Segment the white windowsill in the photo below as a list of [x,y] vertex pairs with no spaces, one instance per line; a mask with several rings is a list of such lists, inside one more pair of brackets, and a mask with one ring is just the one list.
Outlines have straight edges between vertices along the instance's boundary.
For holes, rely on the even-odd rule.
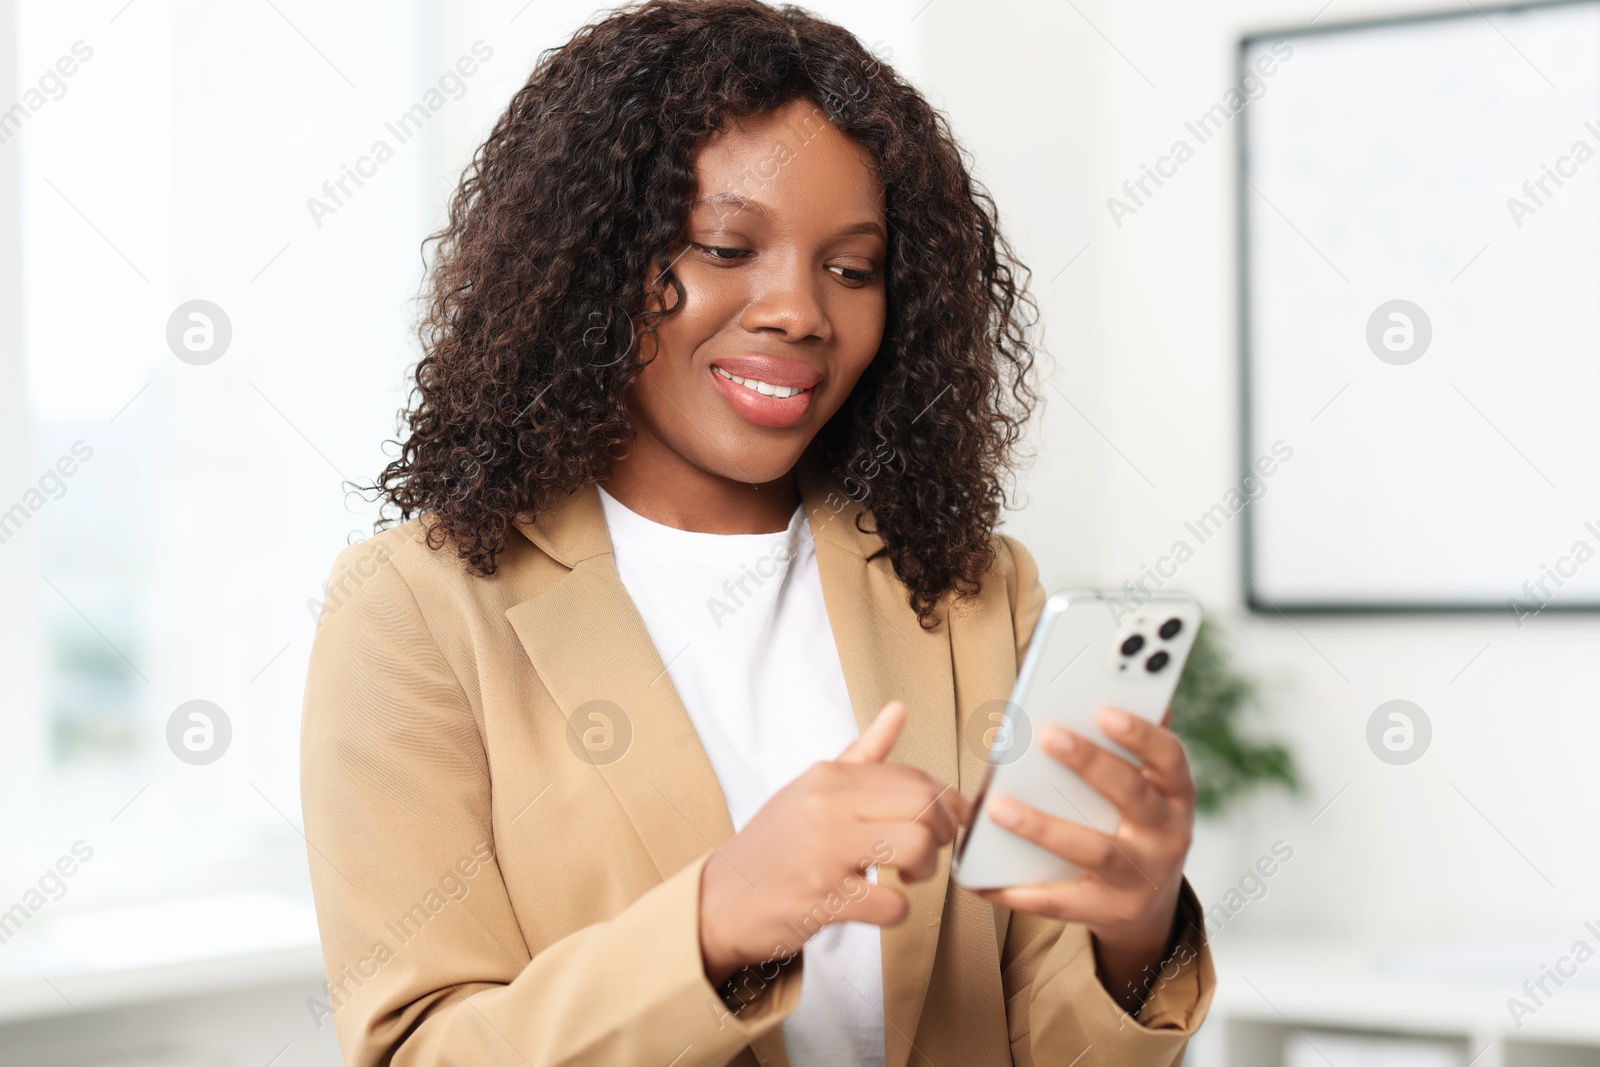
[[319,989],[324,976],[314,911],[307,901],[260,891],[186,898],[57,916],[42,913],[0,947],[0,1024],[31,1018],[115,1008],[131,1004],[303,981],[310,996]]

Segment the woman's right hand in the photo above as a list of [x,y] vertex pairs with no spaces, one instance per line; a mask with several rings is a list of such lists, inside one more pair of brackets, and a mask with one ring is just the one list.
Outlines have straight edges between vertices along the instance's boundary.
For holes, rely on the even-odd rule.
[[871,865],[893,865],[905,884],[929,878],[937,871],[938,850],[950,843],[971,812],[971,803],[952,787],[916,769],[884,762],[905,724],[906,707],[891,700],[862,735],[834,760],[818,763],[776,792],[742,829],[722,844],[703,869],[700,906],[700,940],[708,978],[716,986],[742,967],[794,955],[824,924],[845,919],[892,926],[907,917],[908,903],[902,891],[868,882],[863,872]]

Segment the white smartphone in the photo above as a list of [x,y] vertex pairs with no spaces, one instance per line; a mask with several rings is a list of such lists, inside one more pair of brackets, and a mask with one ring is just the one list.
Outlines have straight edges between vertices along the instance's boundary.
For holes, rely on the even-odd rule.
[[1202,610],[1192,596],[1160,592],[1136,606],[1119,593],[1084,590],[1055,593],[1047,599],[1008,702],[990,729],[989,766],[953,864],[955,881],[966,888],[993,888],[1069,880],[1083,875],[1083,869],[998,825],[986,816],[985,801],[994,792],[1004,793],[1052,815],[1115,835],[1121,817],[1112,803],[1036,744],[1038,728],[1046,722],[1056,722],[1138,765],[1138,760],[1103,734],[1094,721],[1095,709],[1108,704],[1155,723],[1165,714],[1201,622]]

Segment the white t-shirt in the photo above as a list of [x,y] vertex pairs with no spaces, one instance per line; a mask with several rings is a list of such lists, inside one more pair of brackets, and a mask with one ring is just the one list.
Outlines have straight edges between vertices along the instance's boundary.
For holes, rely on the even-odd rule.
[[[680,530],[637,515],[601,488],[600,495],[619,574],[696,729],[723,790],[736,832],[776,791],[818,761],[833,759],[859,735],[824,602],[811,531],[799,507],[783,533],[722,535]],[[880,1067],[885,1062],[879,927],[861,922],[839,921],[827,924],[805,944],[802,995],[795,1012],[781,1024],[791,1067]]]

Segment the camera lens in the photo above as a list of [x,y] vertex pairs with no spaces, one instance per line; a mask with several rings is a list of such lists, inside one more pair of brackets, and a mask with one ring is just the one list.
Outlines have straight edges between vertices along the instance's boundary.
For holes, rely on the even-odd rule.
[[1146,668],[1150,673],[1154,673],[1158,672],[1168,663],[1170,658],[1167,652],[1163,651],[1156,651],[1146,662]]
[[1162,638],[1169,640],[1177,635],[1182,629],[1182,621],[1178,617],[1170,618],[1159,628],[1159,633]]
[[1134,634],[1125,639],[1121,646],[1121,653],[1125,656],[1134,656],[1144,645],[1144,639],[1142,635]]

